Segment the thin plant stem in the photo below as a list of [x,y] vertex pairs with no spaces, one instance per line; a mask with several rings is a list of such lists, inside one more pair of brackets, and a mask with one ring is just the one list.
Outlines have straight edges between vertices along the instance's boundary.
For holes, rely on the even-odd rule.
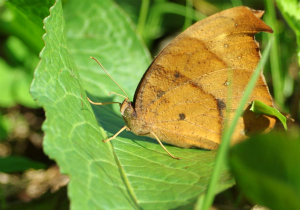
[[165,2],[165,0],[156,0],[154,4],[151,8],[151,10],[149,14],[149,18],[148,19],[147,24],[145,27],[145,33],[143,33],[143,36],[144,40],[148,46],[149,48],[149,46],[153,40],[154,39],[158,37],[161,32],[160,29],[161,31],[160,27],[162,23],[162,14],[163,14],[160,8],[162,4],[163,6]]
[[186,11],[185,20],[184,24],[183,29],[184,30],[189,27],[192,23],[192,19],[189,15],[189,13],[193,11],[193,0],[186,0]]
[[[284,96],[283,92],[284,86],[284,80],[285,80],[282,74],[281,68],[280,55],[279,38],[277,26],[277,20],[276,16],[275,7],[273,1],[267,0],[265,0],[266,10],[267,12],[265,16],[265,20],[268,25],[273,29],[274,33],[274,43],[272,47],[272,51],[270,53],[270,60],[271,72],[272,80],[275,85],[273,86],[274,90],[274,98],[276,102],[277,105],[279,105],[281,109],[284,109]],[[271,34],[267,34],[267,37],[269,38],[273,35]]]
[[143,34],[143,32],[146,22],[148,14],[149,7],[150,1],[151,0],[142,0],[141,8],[140,10],[139,17],[138,21],[137,28],[140,34]]
[[174,3],[162,1],[160,1],[151,7],[151,11],[149,14],[149,18],[146,26],[147,30],[145,30],[147,34],[144,33],[144,39],[147,44],[148,44],[154,39],[160,36],[162,32],[160,26],[162,22],[162,16],[167,13],[185,16],[192,19],[192,21],[196,21],[200,19],[204,19],[206,16],[203,14],[194,10],[191,8],[187,8],[184,6]]

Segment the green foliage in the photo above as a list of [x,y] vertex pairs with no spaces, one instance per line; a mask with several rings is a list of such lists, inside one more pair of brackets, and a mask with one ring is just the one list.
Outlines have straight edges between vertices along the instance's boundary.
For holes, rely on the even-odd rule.
[[13,35],[21,39],[31,50],[37,54],[40,52],[44,45],[42,38],[42,36],[45,32],[42,27],[43,25],[43,18],[49,14],[49,7],[54,4],[54,0],[48,0],[44,1],[32,0],[28,1],[18,0],[10,0],[6,2],[6,6],[5,10],[2,14],[2,19],[0,22],[0,29],[4,31],[9,34]]
[[7,117],[2,115],[2,113],[0,113],[0,143],[5,140],[8,134],[11,130],[12,125],[11,124],[9,120],[8,121]]
[[17,38],[11,35],[6,41],[5,46],[9,54],[12,55],[11,59],[15,62],[13,66],[6,62],[4,59],[0,58],[0,75],[1,73],[0,82],[0,88],[2,92],[0,99],[0,107],[9,107],[13,106],[17,104],[22,104],[28,107],[37,107],[36,103],[32,99],[29,93],[29,88],[33,77],[33,73],[34,69],[38,62],[38,57],[30,52],[26,46]]
[[[8,1],[2,9],[0,16],[0,31],[7,37],[1,41],[2,58],[0,58],[0,88],[2,92],[0,100],[0,107],[9,107],[14,106],[17,104],[21,104],[28,107],[37,107],[29,93],[29,87],[33,77],[33,72],[39,60],[38,55],[44,45],[42,38],[44,31],[42,27],[43,25],[42,19],[49,13],[48,4],[44,3],[40,3],[41,8],[36,8],[36,4],[32,4],[39,1]],[[39,10],[40,15],[37,16],[37,10]]]
[[238,185],[242,190],[242,192],[254,202],[267,207],[273,210],[292,209],[300,209],[300,161],[299,163],[300,155],[299,151],[300,145],[300,141],[299,134],[275,133],[270,133],[270,134],[253,137],[232,148],[230,152],[230,162],[232,167],[232,171],[236,179]]
[[[44,2],[39,4],[41,7],[37,8],[35,3],[40,1],[8,1],[0,5],[1,10],[0,17],[0,25],[1,37],[0,48],[1,52],[0,63],[0,88],[1,92],[0,103],[0,107],[5,108],[9,108],[20,104],[27,107],[36,108],[38,107],[29,93],[29,88],[33,78],[33,73],[39,61],[38,54],[44,46],[42,36],[45,31],[42,29],[43,24],[42,20],[49,12],[49,3]],[[7,116],[1,116],[5,113],[0,109],[0,140],[2,141],[6,139],[9,134],[13,129],[13,125],[8,121]],[[36,13],[40,13],[38,17]]]
[[298,47],[298,61],[300,66],[300,8],[299,1],[295,0],[276,0],[276,1],[281,12],[285,19],[289,25],[294,31],[296,35],[297,39]]
[[[124,132],[110,143],[105,144],[101,140],[107,137],[103,130],[98,128],[98,124],[93,112],[110,136],[118,130],[123,124],[120,114],[116,115],[109,107],[95,107],[94,113],[86,98],[85,90],[92,99],[99,101],[112,101],[112,98],[105,100],[104,96],[111,91],[119,91],[89,56],[97,57],[114,77],[131,96],[144,71],[149,63],[149,54],[135,34],[129,21],[111,1],[90,1],[85,3],[71,2],[64,7],[64,15],[59,1],[51,10],[51,15],[45,21],[45,28],[47,32],[44,38],[46,46],[41,55],[41,62],[35,73],[35,78],[31,90],[33,96],[46,110],[47,119],[43,127],[46,134],[44,142],[44,150],[49,156],[57,161],[62,172],[70,175],[69,194],[73,209],[95,209],[100,206],[111,209],[116,208],[133,209],[137,208],[150,209],[168,209],[187,205],[196,200],[197,196],[205,191],[213,166],[216,151],[208,151],[193,149],[184,149],[171,146],[167,146],[168,150],[175,155],[181,157],[180,161],[170,158],[155,141]],[[229,175],[226,165],[222,165],[221,179],[216,190],[217,193],[233,185],[233,181]],[[63,31],[64,21],[66,21],[66,31]],[[81,11],[80,17],[73,11]]]
[[43,169],[45,168],[45,164],[39,162],[33,161],[27,158],[19,156],[7,156],[9,157],[0,158],[0,172],[7,173],[21,172],[31,168],[34,169]]
[[286,75],[283,73],[282,64],[280,57],[280,43],[278,26],[276,17],[275,6],[273,2],[268,0],[265,0],[266,10],[267,14],[264,17],[264,18],[266,22],[273,30],[273,34],[263,34],[269,39],[271,39],[271,37],[274,37],[274,41],[273,43],[272,50],[270,53],[270,63],[271,69],[270,67],[271,72],[272,80],[277,82],[274,86],[273,96],[280,108],[284,108],[284,98],[283,89]]
[[43,19],[47,16],[49,15],[49,8],[54,4],[54,0],[46,0],[42,1],[38,0],[29,0],[31,1],[23,0],[7,0],[7,4],[16,9],[21,13],[29,20],[37,26],[38,27],[34,29],[37,31],[40,30],[43,26]]

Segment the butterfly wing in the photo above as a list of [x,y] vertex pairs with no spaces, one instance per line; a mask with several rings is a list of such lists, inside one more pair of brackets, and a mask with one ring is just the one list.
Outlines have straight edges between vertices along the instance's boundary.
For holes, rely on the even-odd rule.
[[[177,146],[186,147],[196,146],[209,149],[213,149],[218,146],[225,121],[231,121],[232,117],[247,84],[260,59],[260,54],[257,43],[254,39],[254,35],[260,31],[273,32],[260,18],[263,14],[263,11],[254,11],[246,7],[237,7],[216,14],[194,24],[176,38],[158,55],[144,75],[137,89],[134,100],[134,104],[137,115],[147,124],[160,140]],[[246,133],[269,129],[274,126],[275,120],[266,116],[257,117],[247,109],[240,120],[233,136],[233,142],[245,138]],[[257,82],[249,101],[258,100],[272,106],[272,100],[262,74]],[[229,110],[229,115],[226,115],[226,110]]]

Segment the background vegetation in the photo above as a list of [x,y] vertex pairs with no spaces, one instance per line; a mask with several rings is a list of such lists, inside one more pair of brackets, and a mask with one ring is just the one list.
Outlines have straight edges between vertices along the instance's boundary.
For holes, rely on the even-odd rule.
[[[68,209],[70,199],[72,209],[111,209],[115,208],[138,209],[190,209],[195,208],[204,209],[209,207],[215,195],[214,206],[220,209],[248,209],[257,203],[273,209],[300,209],[300,204],[299,137],[297,127],[299,120],[300,6],[298,0],[254,1],[215,1],[155,0],[151,1],[123,0],[80,1],[72,0],[60,2],[31,0],[27,1],[10,0],[5,2],[0,1],[0,85],[1,89],[0,106],[0,187],[1,209]],[[118,82],[132,98],[137,84],[153,57],[175,36],[194,22],[215,13],[239,5],[244,5],[252,8],[265,10],[264,21],[274,29],[274,35],[260,34],[256,37],[263,50],[270,38],[274,36],[268,62],[264,65],[264,73],[277,108],[282,112],[290,114],[289,130],[285,133],[254,137],[224,153],[222,164],[214,186],[210,180],[214,165],[216,152],[191,149],[184,149],[168,146],[168,150],[178,156],[185,157],[182,161],[173,160],[164,154],[154,141],[125,132],[110,144],[103,144],[101,140],[113,134],[124,124],[119,114],[118,106],[91,107],[85,99],[86,95],[96,101],[122,101],[122,97],[106,95],[112,91],[119,92],[118,88],[107,78],[99,67],[89,56],[93,56],[100,60]],[[50,14],[49,9],[55,3],[50,16],[43,21]],[[233,174],[238,187],[234,186],[234,180],[230,174]],[[71,177],[68,188],[64,187]],[[47,35],[42,38],[46,28]],[[280,124],[276,130],[282,130]],[[209,185],[212,190],[206,191]]]

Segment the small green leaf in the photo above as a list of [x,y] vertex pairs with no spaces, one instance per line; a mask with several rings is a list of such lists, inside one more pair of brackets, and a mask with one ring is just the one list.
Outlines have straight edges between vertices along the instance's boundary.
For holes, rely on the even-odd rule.
[[253,137],[233,147],[230,153],[230,163],[232,167],[232,171],[236,179],[238,185],[246,196],[254,202],[267,207],[273,210],[292,209],[300,209],[300,155],[299,151],[300,145],[300,140],[299,135],[290,135],[286,133],[269,133],[269,134]]
[[283,115],[276,109],[267,105],[260,101],[254,100],[250,109],[252,111],[255,113],[260,114],[264,114],[274,116],[278,118],[282,123],[286,131],[287,129],[287,120],[285,116]]
[[45,164],[35,161],[33,161],[27,158],[19,156],[7,156],[9,157],[4,157],[0,158],[0,172],[7,173],[23,172],[24,171],[32,168],[33,169],[41,169],[45,168]]

